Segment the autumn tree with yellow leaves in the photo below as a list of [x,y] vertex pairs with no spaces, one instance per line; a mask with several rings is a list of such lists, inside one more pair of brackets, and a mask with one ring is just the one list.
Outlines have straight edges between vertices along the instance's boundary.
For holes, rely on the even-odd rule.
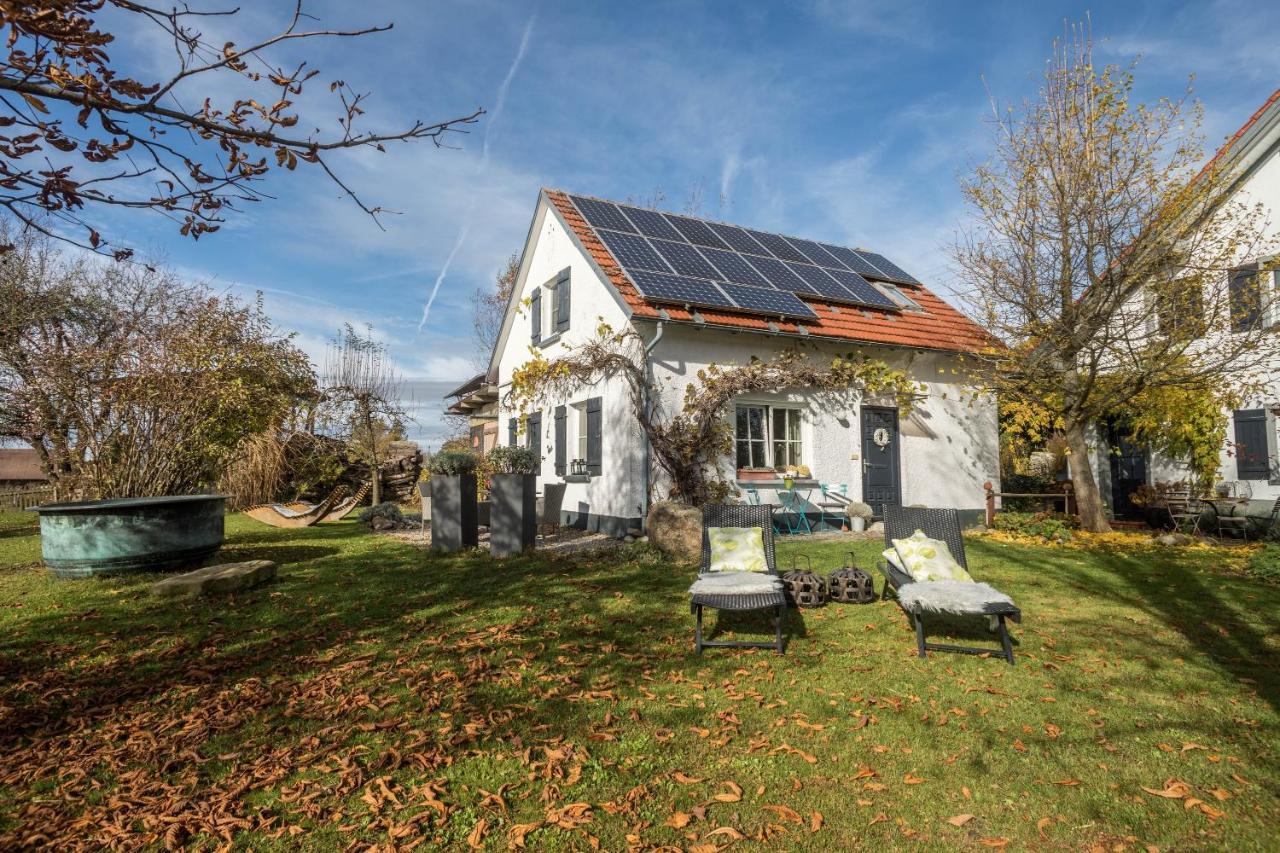
[[1268,256],[1264,210],[1233,196],[1239,178],[1229,153],[1205,163],[1200,134],[1201,110],[1188,96],[1143,105],[1133,102],[1133,67],[1095,67],[1087,27],[1076,27],[1056,44],[1036,96],[1004,111],[993,105],[991,156],[961,183],[975,225],[953,247],[969,309],[1003,344],[976,357],[976,380],[1003,401],[1044,409],[1066,436],[1082,525],[1093,532],[1110,529],[1095,475],[1091,428],[1118,412],[1137,407],[1144,425],[1172,422],[1188,399],[1245,399],[1261,389],[1266,368],[1280,352],[1276,336],[1263,329],[1270,289],[1257,287],[1254,302],[1232,308],[1227,278],[1242,261]]

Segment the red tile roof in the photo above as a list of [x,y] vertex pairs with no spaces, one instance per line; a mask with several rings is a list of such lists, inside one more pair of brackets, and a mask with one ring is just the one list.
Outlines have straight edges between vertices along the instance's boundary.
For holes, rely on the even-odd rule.
[[1207,172],[1211,166],[1223,158],[1239,141],[1262,117],[1270,108],[1280,100],[1280,89],[1277,89],[1262,105],[1213,156],[1196,176],[1196,181]]
[[[992,345],[993,341],[983,329],[924,287],[912,286],[904,289],[925,312],[893,312],[842,305],[832,305],[816,297],[797,293],[818,315],[815,320],[773,320],[779,332],[795,334],[802,328],[812,337],[954,352],[974,352]],[[603,271],[637,318],[660,320],[659,308],[645,299],[624,275],[621,267],[563,191],[547,189],[544,193],[569,226],[583,247]],[[772,332],[769,318],[703,308],[697,310],[707,325],[749,331]],[[662,305],[671,320],[691,322],[693,318],[689,309],[670,305]]]

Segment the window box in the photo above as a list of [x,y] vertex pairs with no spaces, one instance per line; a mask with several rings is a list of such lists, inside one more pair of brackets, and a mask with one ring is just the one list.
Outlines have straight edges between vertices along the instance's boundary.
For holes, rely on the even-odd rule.
[[589,474],[566,474],[561,478],[564,483],[588,483],[593,477]]
[[743,469],[738,469],[737,474],[738,480],[743,481],[757,481],[776,480],[781,479],[778,472],[770,468],[747,468]]

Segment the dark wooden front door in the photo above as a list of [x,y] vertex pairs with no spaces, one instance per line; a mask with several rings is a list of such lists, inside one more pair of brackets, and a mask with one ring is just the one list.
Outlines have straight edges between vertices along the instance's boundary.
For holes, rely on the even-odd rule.
[[861,408],[861,452],[863,472],[863,501],[873,509],[876,518],[882,518],[884,505],[901,505],[900,481],[898,412],[895,408],[873,407]]
[[1113,514],[1117,519],[1130,520],[1142,518],[1142,510],[1133,505],[1131,498],[1138,487],[1147,484],[1147,450],[1127,436],[1119,434],[1113,429],[1110,433],[1111,454],[1110,465]]

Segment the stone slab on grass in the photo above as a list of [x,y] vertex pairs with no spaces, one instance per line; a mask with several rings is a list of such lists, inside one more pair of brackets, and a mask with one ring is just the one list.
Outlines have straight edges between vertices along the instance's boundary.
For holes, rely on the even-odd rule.
[[277,568],[274,562],[267,560],[252,560],[243,562],[213,565],[159,581],[151,587],[151,594],[162,597],[193,596],[209,593],[223,593],[236,592],[254,587],[275,577]]

